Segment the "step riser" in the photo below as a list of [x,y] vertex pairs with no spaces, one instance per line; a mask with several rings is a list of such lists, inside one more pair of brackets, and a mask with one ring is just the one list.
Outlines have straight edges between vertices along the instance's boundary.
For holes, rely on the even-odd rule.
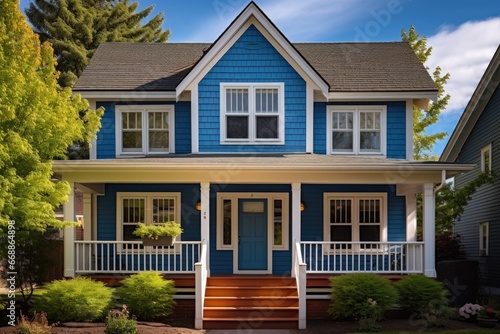
[[298,310],[293,309],[263,310],[262,309],[256,310],[233,310],[229,309],[223,310],[215,310],[205,309],[203,316],[209,318],[240,318],[251,319],[256,317],[273,318],[271,317],[284,318],[298,318]]
[[206,297],[273,297],[271,298],[280,297],[297,296],[297,290],[294,288],[286,288],[284,289],[280,287],[270,288],[241,288],[207,287],[206,292]]
[[292,286],[292,287],[296,285],[296,280],[288,278],[250,278],[240,279],[217,277],[209,277],[207,283],[208,286],[232,286],[236,287],[253,286],[259,287],[272,286]]
[[247,321],[243,320],[241,321],[204,321],[203,324],[204,329],[234,329],[238,330],[259,329],[297,329],[298,325],[297,320],[284,321],[270,322],[257,320],[253,321]]
[[205,307],[298,307],[298,299],[294,298],[286,299],[236,299],[214,298],[206,298],[204,303]]

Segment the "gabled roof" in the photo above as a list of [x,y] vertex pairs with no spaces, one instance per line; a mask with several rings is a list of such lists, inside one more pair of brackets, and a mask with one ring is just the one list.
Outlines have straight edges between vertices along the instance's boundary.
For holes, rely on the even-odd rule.
[[462,115],[449,140],[440,158],[440,161],[455,162],[462,148],[476,124],[498,86],[500,82],[500,44],[475,90]]

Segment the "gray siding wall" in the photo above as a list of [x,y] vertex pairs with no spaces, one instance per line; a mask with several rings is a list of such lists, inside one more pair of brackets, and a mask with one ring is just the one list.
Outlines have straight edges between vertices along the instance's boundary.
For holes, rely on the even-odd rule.
[[[456,186],[461,187],[473,180],[480,171],[481,165],[481,148],[491,143],[492,147],[492,170],[496,175],[494,184],[481,186],[466,207],[460,221],[457,222],[455,230],[461,237],[467,259],[479,260],[483,283],[494,286],[500,286],[500,88],[497,88],[459,155],[457,162],[462,163],[476,163],[475,169],[456,178]],[[489,256],[479,256],[479,224],[483,222],[489,222],[489,235],[490,239],[489,250]]]

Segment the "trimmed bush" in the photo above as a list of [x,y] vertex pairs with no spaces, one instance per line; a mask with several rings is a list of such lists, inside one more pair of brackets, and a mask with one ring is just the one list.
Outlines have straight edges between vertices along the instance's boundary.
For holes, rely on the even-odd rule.
[[137,322],[133,319],[129,319],[129,314],[126,305],[123,305],[122,310],[114,310],[110,311],[107,317],[106,322],[106,328],[104,332],[106,334],[138,334],[137,327]]
[[415,312],[420,315],[441,305],[447,305],[448,301],[446,297],[446,291],[443,287],[442,283],[436,281],[436,280],[420,274],[408,276],[396,283],[395,286],[400,296],[400,302],[401,306],[411,312]]
[[131,276],[122,281],[122,287],[118,288],[117,293],[123,304],[126,304],[130,313],[140,320],[153,320],[159,317],[169,315],[173,310],[175,303],[172,296],[176,293],[173,280],[165,280],[158,272],[142,272]]
[[358,320],[365,319],[371,319],[380,320],[384,314],[393,304],[397,302],[397,292],[387,279],[381,277],[375,274],[367,273],[353,273],[335,277],[330,279],[332,290],[331,296],[332,304],[328,312],[335,318],[350,319]]
[[85,277],[77,277],[70,280],[57,280],[50,283],[44,287],[45,293],[40,299],[40,304],[38,308],[46,313],[48,318],[52,321],[65,322],[72,321],[79,322],[102,320],[111,307],[112,301],[112,289],[105,286],[102,282],[98,282]]

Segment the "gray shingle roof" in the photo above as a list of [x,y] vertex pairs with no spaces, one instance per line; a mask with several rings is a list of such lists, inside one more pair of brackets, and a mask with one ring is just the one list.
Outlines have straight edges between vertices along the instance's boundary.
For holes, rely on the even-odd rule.
[[[382,43],[301,43],[293,44],[314,69],[319,73],[330,86],[330,91],[338,92],[437,91],[434,82],[409,45],[402,42],[386,42]],[[135,43],[102,43],[95,52],[93,57],[74,87],[74,91],[129,91],[173,91],[212,44],[206,43],[167,43],[163,44]]]

